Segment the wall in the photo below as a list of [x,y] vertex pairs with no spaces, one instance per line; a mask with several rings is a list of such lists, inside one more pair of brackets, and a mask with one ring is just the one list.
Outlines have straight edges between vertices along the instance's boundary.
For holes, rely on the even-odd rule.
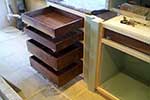
[[28,10],[30,11],[42,8],[46,6],[46,1],[44,0],[26,0],[26,5]]
[[[1,29],[8,26],[9,25],[15,25],[15,19],[12,18],[10,21],[8,21],[7,16],[8,12],[6,4],[6,1],[4,0],[0,0],[0,4],[1,2],[0,7],[0,29]],[[14,12],[15,13],[17,13],[16,2],[16,0],[7,0],[9,1]]]
[[[126,2],[131,1],[135,1],[139,4],[145,6],[148,5],[146,6],[150,6],[150,2],[149,4],[150,0],[106,0],[109,1],[110,5],[109,4],[110,8],[114,7],[118,7],[116,6]],[[141,1],[141,4],[140,3]]]
[[1,3],[0,6],[0,29],[5,27],[9,25],[7,18],[7,9],[6,5],[5,0],[1,0],[0,3]]
[[110,8],[115,8],[119,6],[117,5],[119,5],[128,1],[129,0],[111,0],[109,1],[110,3]]
[[[11,19],[11,22],[8,21],[7,16],[8,13],[5,0],[0,0],[0,4],[1,2],[0,7],[0,29],[1,29],[8,26],[9,25],[14,25],[15,24],[13,19],[12,21]],[[41,8],[46,6],[45,0],[26,0],[27,6],[27,7],[29,10],[33,10]],[[9,0],[12,6],[12,7],[15,11],[14,10],[15,14],[17,12],[16,9],[16,4],[15,6],[16,0]]]

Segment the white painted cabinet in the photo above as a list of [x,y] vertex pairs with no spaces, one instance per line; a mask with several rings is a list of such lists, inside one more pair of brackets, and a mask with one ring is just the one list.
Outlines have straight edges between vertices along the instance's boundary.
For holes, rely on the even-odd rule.
[[9,25],[7,18],[7,8],[5,2],[5,0],[1,0],[0,3],[1,3],[0,8],[0,29],[1,29]]
[[46,0],[26,0],[26,5],[28,10],[30,11],[42,8],[46,6]]

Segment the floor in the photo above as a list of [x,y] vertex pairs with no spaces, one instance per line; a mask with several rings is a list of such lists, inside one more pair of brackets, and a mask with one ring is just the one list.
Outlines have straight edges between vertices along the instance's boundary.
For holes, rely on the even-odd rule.
[[[117,74],[112,77],[103,83],[101,86],[102,87],[107,90],[107,91],[111,93],[117,97],[121,99],[119,100],[150,100],[150,87],[139,81],[138,81],[124,73],[121,72]],[[126,91],[128,90],[128,92],[124,92]],[[111,83],[111,87],[110,85]]]
[[41,75],[30,66],[29,59],[28,59],[31,55],[27,50],[26,44],[26,40],[30,39],[26,34],[20,31],[13,27],[7,27],[7,28],[0,30],[0,75],[4,76],[5,78],[20,88],[22,91],[23,92],[19,93],[23,98],[25,100],[84,100],[106,100],[98,94],[90,92],[87,88],[85,82],[84,84],[83,77],[81,76],[79,76],[74,79],[64,86],[60,88],[57,87],[49,81],[41,76]]

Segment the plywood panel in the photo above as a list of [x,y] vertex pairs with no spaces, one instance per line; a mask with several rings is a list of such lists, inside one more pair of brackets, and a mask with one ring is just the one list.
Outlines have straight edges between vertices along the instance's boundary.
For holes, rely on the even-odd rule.
[[84,34],[84,58],[83,56],[84,60],[84,66],[83,64],[84,68],[83,66],[84,79],[87,84],[88,82],[88,78],[89,74],[88,69],[89,71],[89,58],[90,50],[89,52],[90,44],[90,30],[91,24],[90,24],[92,17],[91,16],[87,16],[85,22],[85,33],[87,34]]
[[125,55],[125,57],[124,64],[125,68],[123,72],[124,72],[130,76],[144,83],[145,83],[145,84],[150,86],[150,63],[145,62],[133,57],[129,55]]
[[101,28],[101,23],[103,20],[99,18],[95,17],[94,18],[93,17],[91,21],[90,34],[90,44],[89,53],[90,51],[89,56],[89,71],[88,69],[89,75],[88,82],[88,86],[90,90],[94,91],[99,83],[99,79],[98,81],[99,78],[96,78],[100,75],[98,75],[99,71],[99,65],[98,67],[99,63],[100,53],[101,49],[100,51],[101,47],[100,49],[101,45],[100,43],[101,39],[101,30],[100,26]]
[[100,75],[100,83],[102,83],[107,80],[111,78],[111,77],[115,75],[120,71],[125,68],[123,68],[124,62],[124,56],[122,52],[121,54],[121,52],[110,47],[105,45],[103,45],[102,52],[102,54],[101,65],[99,65],[101,69],[100,70],[99,77]]
[[149,94],[150,90],[149,92],[150,87],[147,86],[143,84],[138,81],[137,81],[130,77],[122,73],[121,73],[117,74],[117,75],[113,77],[109,80],[105,82],[104,83],[101,87],[102,87],[106,90],[108,91],[112,94],[117,97],[121,100],[149,100],[150,96],[149,98]]

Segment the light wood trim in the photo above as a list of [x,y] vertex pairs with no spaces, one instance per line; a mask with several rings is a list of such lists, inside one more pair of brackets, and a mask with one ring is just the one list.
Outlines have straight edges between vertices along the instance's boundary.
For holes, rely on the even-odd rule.
[[125,53],[135,57],[148,63],[150,63],[150,56],[145,54],[138,51],[125,46],[117,43],[110,40],[104,39],[102,39],[102,43],[104,43],[104,44],[119,50]]
[[120,99],[116,97],[104,89],[100,87],[97,87],[97,91],[101,94],[103,95],[107,98],[111,100],[120,100]]
[[97,63],[96,70],[97,68],[96,73],[96,87],[98,87],[101,83],[100,74],[98,73],[102,73],[100,71],[101,65],[100,67],[101,63],[102,59],[101,61],[102,57],[102,39],[104,36],[104,32],[103,23],[100,28],[100,34],[99,32],[100,36],[99,41],[100,39],[99,43],[98,52]]

